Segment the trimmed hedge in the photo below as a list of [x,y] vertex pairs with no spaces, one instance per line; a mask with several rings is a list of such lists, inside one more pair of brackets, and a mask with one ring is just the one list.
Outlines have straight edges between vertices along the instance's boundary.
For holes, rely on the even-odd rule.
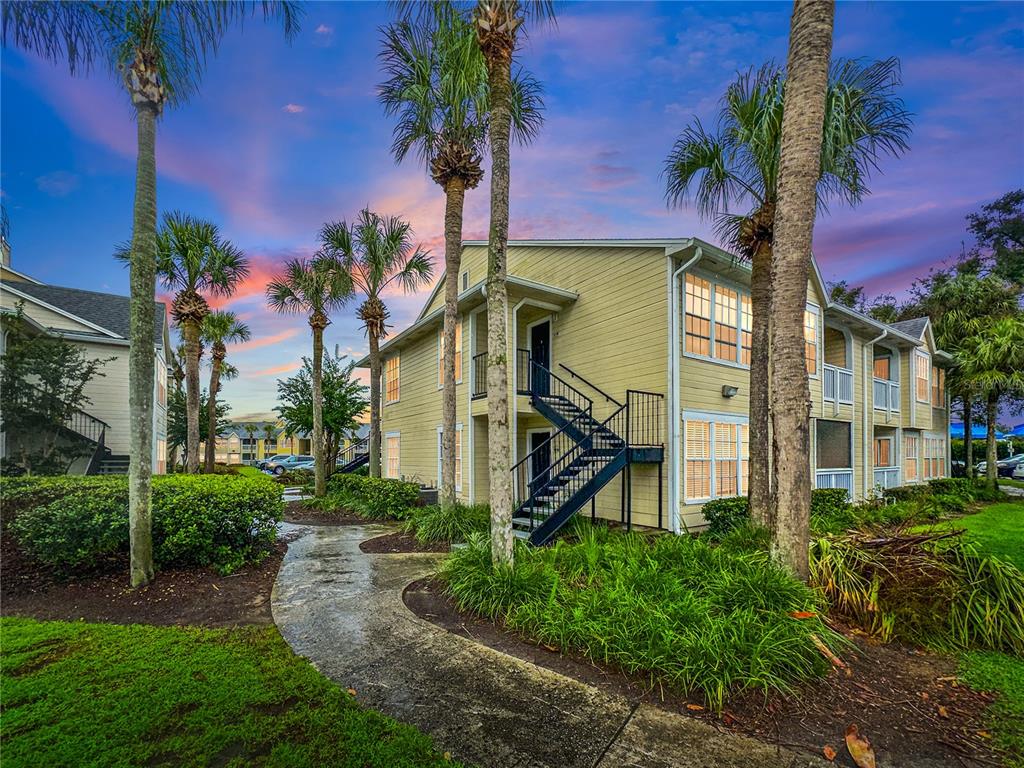
[[[736,529],[746,525],[749,521],[749,504],[746,496],[713,499],[702,506],[702,513],[708,523],[707,533],[711,538],[720,539]],[[811,495],[811,514],[812,522],[818,519],[831,521],[840,518],[852,517],[852,505],[848,502],[846,490],[840,489],[813,489]]]
[[419,488],[417,484],[394,479],[376,478],[354,474],[338,474],[331,477],[328,484],[329,495],[337,506],[344,507],[370,519],[389,519],[402,520],[409,517],[412,509],[419,504]]
[[[281,519],[283,504],[279,486],[267,478],[226,475],[173,475],[154,478],[152,503],[154,559],[159,567],[214,567],[225,573],[265,556],[276,539],[276,523]],[[96,568],[112,559],[122,560],[128,553],[128,482],[125,476],[22,478],[0,484],[0,502],[17,507],[8,527],[24,553],[63,572]]]

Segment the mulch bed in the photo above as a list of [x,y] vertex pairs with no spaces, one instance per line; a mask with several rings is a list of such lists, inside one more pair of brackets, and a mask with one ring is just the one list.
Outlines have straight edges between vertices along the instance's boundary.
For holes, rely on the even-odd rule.
[[464,637],[632,700],[650,703],[666,710],[705,720],[723,729],[743,732],[768,742],[799,749],[821,756],[826,745],[836,750],[835,765],[857,768],[845,747],[844,735],[848,726],[855,723],[881,758],[880,765],[909,766],[919,761],[952,766],[983,766],[1000,764],[988,744],[983,711],[993,698],[958,682],[954,660],[895,645],[883,645],[855,632],[846,632],[854,647],[842,654],[850,674],[837,670],[822,680],[803,686],[792,695],[751,693],[732,698],[720,716],[702,709],[699,698],[690,699],[660,687],[652,689],[648,677],[627,674],[613,667],[539,645],[496,623],[459,610],[435,578],[410,583],[403,596],[407,606],[418,616]]
[[372,522],[361,516],[346,510],[328,511],[322,511],[305,507],[302,501],[289,501],[285,505],[283,518],[285,522],[304,525],[365,525]]
[[445,553],[450,551],[450,545],[445,542],[439,542],[423,544],[417,540],[414,534],[403,532],[395,532],[366,540],[360,543],[360,550],[365,553],[374,554],[419,553]]
[[54,578],[50,568],[36,564],[21,553],[10,536],[5,534],[0,539],[0,561],[3,567],[0,582],[0,614],[49,620],[101,622],[124,624],[140,623],[158,625],[196,625],[219,627],[249,624],[266,625],[273,623],[270,600],[271,591],[287,547],[280,541],[262,562],[246,566],[230,576],[222,576],[211,568],[159,571],[153,583],[135,591],[128,586],[128,562],[112,562],[100,572],[77,575],[65,581]]

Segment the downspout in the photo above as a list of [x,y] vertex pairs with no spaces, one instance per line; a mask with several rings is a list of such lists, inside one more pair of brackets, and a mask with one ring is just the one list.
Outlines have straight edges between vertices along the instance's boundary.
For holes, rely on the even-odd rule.
[[680,460],[682,455],[682,439],[680,425],[681,418],[680,365],[681,350],[680,331],[680,276],[703,256],[701,247],[697,246],[693,257],[680,266],[671,276],[670,299],[670,385],[669,402],[671,406],[671,417],[669,421],[669,458],[670,464],[668,501],[670,530],[674,533],[680,533],[680,492],[682,485],[682,469]]
[[[863,449],[862,453],[863,461],[863,489],[865,498],[873,485],[873,467],[869,478],[868,472],[869,454],[870,448],[873,443],[868,437],[871,426],[870,416],[873,411],[873,402],[868,406],[869,398],[865,396],[863,411]],[[887,337],[888,330],[884,330],[879,336],[869,341],[863,348],[862,373],[864,377],[864,383],[865,392],[868,392],[868,382],[871,382],[870,390],[872,394],[872,402],[874,394],[872,369],[869,365],[868,351],[873,356],[874,345]],[[887,403],[889,393],[887,388]]]

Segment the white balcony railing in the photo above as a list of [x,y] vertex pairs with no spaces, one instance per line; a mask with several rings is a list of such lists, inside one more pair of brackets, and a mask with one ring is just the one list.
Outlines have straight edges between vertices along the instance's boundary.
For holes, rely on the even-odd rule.
[[823,367],[823,379],[824,399],[829,402],[835,402],[841,404],[853,404],[853,374],[852,370],[831,365],[826,363]]
[[873,390],[874,408],[877,410],[888,411],[894,413],[900,411],[900,386],[898,382],[875,378],[873,381]]
[[816,471],[816,488],[820,489],[833,488],[841,488],[846,490],[848,497],[852,497],[853,485],[853,469],[827,469]]
[[898,467],[882,467],[874,469],[874,486],[884,489],[898,487],[900,484],[900,472]]

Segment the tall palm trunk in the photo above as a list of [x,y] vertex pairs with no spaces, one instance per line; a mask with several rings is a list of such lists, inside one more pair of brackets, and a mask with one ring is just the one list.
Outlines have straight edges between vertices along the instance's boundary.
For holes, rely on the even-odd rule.
[[442,452],[440,502],[443,507],[453,506],[456,500],[455,476],[456,404],[455,377],[456,337],[459,269],[461,264],[461,243],[465,186],[461,179],[455,177],[446,186],[445,239],[445,304],[443,338],[444,346]]
[[368,331],[370,355],[370,403],[369,464],[369,476],[374,477],[381,477],[381,389],[380,385],[381,375],[381,364],[379,346],[379,339],[372,329]]
[[208,419],[207,438],[205,446],[204,467],[206,473],[213,473],[215,469],[215,447],[217,428],[217,422],[216,405],[223,358],[221,351],[215,347],[212,352],[211,372],[208,401]]
[[772,302],[770,388],[777,513],[774,550],[788,570],[803,581],[807,579],[811,480],[809,423],[811,406],[805,358],[804,317],[816,205],[816,187],[819,176],[827,81],[831,50],[834,4],[831,0],[796,0],[792,16],[781,142],[776,223],[774,234],[774,286]]
[[512,47],[491,46],[486,57],[491,101],[489,136],[492,157],[487,287],[488,342],[487,375],[488,406],[489,496],[491,511],[491,540],[492,560],[496,563],[512,563],[515,539],[512,531],[511,440],[509,425],[509,402],[507,330],[507,291],[506,282],[509,215],[511,98],[510,73]]
[[323,426],[322,362],[323,354],[323,335],[324,325],[311,319],[313,339],[312,384],[313,408],[313,431],[312,452],[314,459],[314,495],[318,498],[323,497],[326,493],[325,458]]
[[999,395],[997,390],[993,389],[988,392],[986,407],[987,432],[986,439],[986,483],[993,490],[997,490],[997,452],[996,427]]
[[749,409],[749,504],[751,517],[755,524],[774,531],[775,515],[770,478],[769,342],[772,290],[772,248],[763,244],[753,255],[751,279],[751,312],[752,316]]
[[200,332],[199,323],[193,319],[187,319],[183,325],[186,359],[186,465],[185,469],[187,473],[199,473],[199,410],[200,402],[199,382]]
[[973,459],[972,413],[972,398],[965,392],[963,396],[963,416],[965,448],[965,476],[971,479],[975,479],[975,471]]
[[148,584],[154,577],[152,545],[151,492],[155,358],[153,332],[156,273],[156,176],[155,139],[157,110],[153,104],[140,104],[137,108],[138,153],[130,268],[129,383],[130,458],[129,477],[130,584],[134,588]]

